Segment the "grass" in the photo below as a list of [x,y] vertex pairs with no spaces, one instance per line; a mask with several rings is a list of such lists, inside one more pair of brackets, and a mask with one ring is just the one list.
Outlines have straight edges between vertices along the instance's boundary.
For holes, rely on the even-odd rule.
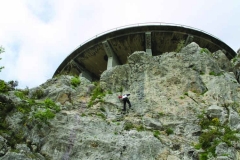
[[44,97],[44,93],[42,89],[41,88],[37,88],[36,90],[32,92],[32,98],[37,99],[43,98]]
[[106,119],[106,116],[102,113],[97,113],[97,116],[101,117],[102,119]]
[[216,73],[213,71],[209,72],[209,75],[218,76],[220,76],[224,74],[222,73]]
[[56,116],[55,115],[50,109],[45,109],[47,110],[40,110],[36,112],[35,112],[34,116],[36,119],[40,119],[41,121],[46,123],[48,121],[46,120],[52,119]]
[[126,122],[124,125],[124,130],[127,130],[128,131],[134,128],[135,128],[133,124],[130,122]]
[[81,81],[80,81],[79,77],[75,77],[71,78],[71,85],[74,87],[78,87],[76,86],[80,85]]
[[153,132],[154,138],[155,136],[157,139],[160,134],[159,130],[154,130]]
[[0,93],[5,93],[10,90],[10,89],[6,83],[4,82],[6,81],[0,80]]
[[213,154],[211,155],[216,156],[215,153],[216,147],[219,143],[223,142],[227,144],[229,147],[233,147],[232,142],[238,142],[239,140],[236,135],[237,132],[232,130],[225,124],[221,124],[218,118],[210,118],[205,115],[205,112],[198,116],[198,117],[200,120],[199,124],[204,131],[199,137],[199,143],[196,145],[195,146],[196,150],[201,148],[206,152],[201,155],[203,160],[209,154]]
[[168,128],[164,131],[168,134],[167,135],[173,134],[173,130],[171,128]]
[[200,53],[204,53],[211,54],[211,52],[206,48],[202,48],[200,51]]
[[16,91],[14,92],[15,96],[16,96],[22,100],[27,99],[27,98],[24,92],[18,91]]
[[89,107],[93,106],[95,100],[98,98],[100,102],[104,102],[102,98],[106,95],[105,94],[100,86],[99,82],[98,84],[97,82],[96,87],[91,94],[91,98],[88,104],[88,108]]
[[160,112],[157,114],[161,117],[165,115],[165,113],[164,112]]
[[143,125],[140,125],[136,127],[136,128],[138,132],[143,131],[145,130]]
[[55,110],[57,112],[61,111],[60,110],[60,107],[59,106],[54,103],[56,102],[53,102],[50,98],[46,98],[48,99],[45,99],[44,103],[44,107],[47,108],[49,108]]

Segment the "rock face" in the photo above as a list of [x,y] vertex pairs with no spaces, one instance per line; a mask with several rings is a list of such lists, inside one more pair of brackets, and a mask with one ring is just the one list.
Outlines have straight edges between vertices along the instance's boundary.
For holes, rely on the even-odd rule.
[[[56,160],[103,159],[124,160],[122,159],[141,160],[155,159],[160,160],[169,160],[226,159],[240,159],[239,155],[240,149],[239,141],[240,135],[240,86],[233,72],[233,62],[230,62],[222,51],[211,53],[206,49],[201,48],[194,42],[185,47],[178,53],[173,52],[165,53],[160,56],[151,56],[142,51],[136,52],[129,56],[128,63],[103,72],[99,84],[94,84],[84,78],[80,78],[81,82],[76,88],[72,84],[72,76],[63,75],[49,80],[45,83],[36,88],[30,89],[27,97],[20,96],[13,91],[8,95],[1,95],[5,105],[9,99],[11,111],[6,109],[8,114],[1,120],[3,130],[0,137],[0,159],[51,159]],[[125,114],[120,114],[123,105],[117,96],[124,93],[130,93],[130,99],[133,109]],[[61,110],[57,111],[56,106],[50,108],[48,99],[54,101]],[[47,116],[49,110],[53,112],[56,117],[44,119],[40,117]],[[28,98],[35,98],[34,103]]]

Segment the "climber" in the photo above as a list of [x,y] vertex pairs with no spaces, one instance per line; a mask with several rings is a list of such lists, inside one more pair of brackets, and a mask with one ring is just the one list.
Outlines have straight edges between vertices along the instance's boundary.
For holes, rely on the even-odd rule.
[[131,108],[131,104],[128,98],[129,95],[130,97],[130,94],[123,94],[122,96],[118,96],[119,99],[123,101],[124,105],[124,107],[122,111],[124,111],[125,113],[126,109],[126,103],[128,103],[129,107],[130,110]]

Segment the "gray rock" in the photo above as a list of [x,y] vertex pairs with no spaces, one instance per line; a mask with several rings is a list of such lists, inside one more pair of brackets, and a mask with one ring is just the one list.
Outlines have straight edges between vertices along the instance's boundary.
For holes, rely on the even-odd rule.
[[240,131],[240,117],[238,113],[233,109],[231,108],[233,107],[229,107],[229,124],[231,129],[235,130]]
[[5,153],[6,155],[6,153],[8,150],[7,143],[6,145],[7,140],[1,136],[0,137],[0,156],[3,156]]
[[[239,130],[238,102],[240,101],[240,85],[231,71],[231,65],[222,51],[218,51],[214,53],[205,53],[206,49],[201,48],[194,42],[181,49],[181,53],[172,52],[153,57],[142,51],[135,52],[129,56],[127,64],[116,66],[111,69],[104,71],[100,78],[100,87],[105,91],[105,96],[101,98],[96,98],[92,107],[88,107],[92,91],[97,87],[84,78],[80,78],[81,84],[75,87],[71,86],[71,76],[64,75],[51,79],[39,86],[43,91],[43,97],[36,100],[37,104],[33,105],[29,113],[19,113],[15,104],[27,104],[15,96],[13,91],[1,97],[14,99],[12,109],[1,121],[3,125],[8,127],[9,133],[3,133],[0,139],[1,159],[53,159],[69,159],[73,160],[84,159],[112,159],[116,160],[129,159],[143,160],[148,159],[198,159],[198,155],[204,152],[203,148],[197,151],[192,145],[199,143],[199,137],[204,131],[200,128],[198,115],[203,111],[211,118],[219,118],[221,123],[228,123],[231,129]],[[40,105],[46,98],[50,98],[60,106],[61,112],[55,113],[55,118],[44,123],[34,118],[35,111],[44,109]],[[236,159],[239,146],[235,141],[231,148],[220,144],[216,150],[217,155],[216,159]],[[121,115],[123,104],[117,97],[124,93],[131,93],[130,99],[133,110]],[[7,143],[6,139],[14,145],[19,153],[10,152],[11,148]],[[30,92],[30,97],[36,88],[32,88]],[[174,130],[174,134],[169,133]]]
[[212,106],[208,107],[207,111],[207,115],[211,118],[213,119],[214,118],[218,118],[221,123],[222,124],[226,122],[227,118],[226,115],[227,117],[227,110],[225,108],[217,106],[218,105],[210,105]]
[[16,147],[17,151],[18,149],[20,153],[29,153],[30,152],[30,148],[25,144],[17,144]]
[[32,158],[28,158],[27,155],[26,155],[22,153],[11,152],[7,152],[4,156],[0,158],[2,160],[32,160]]
[[148,117],[144,117],[144,119],[143,117],[144,125],[151,129],[160,130],[164,129],[163,128],[163,126],[159,120],[150,118]]
[[232,67],[231,68],[231,63],[224,53],[220,50],[217,51],[212,54],[214,58],[215,58],[217,63],[220,68],[226,71],[231,71]]
[[236,158],[236,154],[237,154],[236,150],[232,147],[227,147],[229,146],[225,143],[221,143],[216,146],[215,154],[217,155],[218,159],[222,159],[224,157],[226,158],[227,156],[227,159],[235,160]]

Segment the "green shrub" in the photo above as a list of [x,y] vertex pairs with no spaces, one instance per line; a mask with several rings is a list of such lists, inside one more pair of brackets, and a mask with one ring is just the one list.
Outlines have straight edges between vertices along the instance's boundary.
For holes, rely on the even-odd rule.
[[235,57],[232,59],[232,60],[234,64],[237,60],[237,57]]
[[29,88],[27,87],[23,90],[20,91],[26,96],[28,96],[29,92]]
[[35,118],[39,119],[44,122],[47,122],[48,119],[52,119],[56,116],[55,115],[50,109],[45,109],[47,110],[41,110],[37,111],[34,115]]
[[100,109],[103,113],[104,112],[106,111],[104,107],[102,106],[101,105]]
[[102,119],[106,119],[106,116],[102,113],[97,113],[97,116],[101,117]]
[[122,94],[123,90],[123,87],[122,86],[116,90],[118,91],[116,92],[121,92]]
[[83,113],[82,112],[81,117],[85,117],[86,115],[87,114]]
[[200,51],[200,53],[204,53],[211,54],[211,52],[206,48],[202,48]]
[[26,114],[24,113],[29,113],[31,110],[31,105],[28,103],[22,103],[18,105],[17,106],[17,110],[20,112]]
[[160,134],[159,130],[155,130],[153,133],[154,137],[158,138],[158,137]]
[[128,131],[134,128],[134,125],[130,122],[126,122],[124,125],[124,130],[127,130]]
[[167,135],[173,134],[173,130],[171,128],[167,128],[166,131]]
[[24,93],[20,91],[16,91],[14,92],[15,96],[16,96],[22,100],[27,98],[26,97]]
[[144,126],[142,125],[140,125],[136,127],[137,131],[140,132],[138,131],[143,131],[144,130]]
[[209,72],[209,75],[218,76],[220,76],[224,74],[222,73],[216,73],[213,71]]
[[44,95],[44,93],[42,89],[38,88],[34,91],[33,90],[32,97],[32,98],[37,99],[39,99],[43,97]]
[[91,94],[91,98],[88,104],[88,107],[90,107],[94,104],[93,101],[98,98],[100,102],[104,102],[102,98],[106,95],[105,94],[99,84],[98,82],[98,84]]
[[78,87],[76,86],[80,85],[81,81],[80,81],[79,77],[75,77],[71,78],[71,85],[75,87]]
[[208,155],[208,153],[211,153],[214,157],[215,155],[215,150],[217,145],[222,142],[226,143],[227,145],[231,147],[232,146],[232,142],[238,142],[239,140],[236,136],[235,134],[237,133],[236,131],[232,131],[226,124],[221,124],[218,118],[207,118],[207,117],[204,113],[198,116],[198,117],[200,120],[199,125],[200,123],[201,128],[205,130],[206,131],[202,133],[199,138],[199,146],[206,151],[206,155]]
[[44,102],[45,108],[49,108],[54,110],[58,112],[59,110],[60,112],[60,107],[59,106],[55,104],[56,103],[51,100],[52,99],[47,98],[47,100],[46,98]]
[[0,93],[5,93],[10,90],[10,89],[6,83],[2,80],[0,80]]
[[158,113],[158,114],[160,117],[165,115],[165,113],[161,112]]

